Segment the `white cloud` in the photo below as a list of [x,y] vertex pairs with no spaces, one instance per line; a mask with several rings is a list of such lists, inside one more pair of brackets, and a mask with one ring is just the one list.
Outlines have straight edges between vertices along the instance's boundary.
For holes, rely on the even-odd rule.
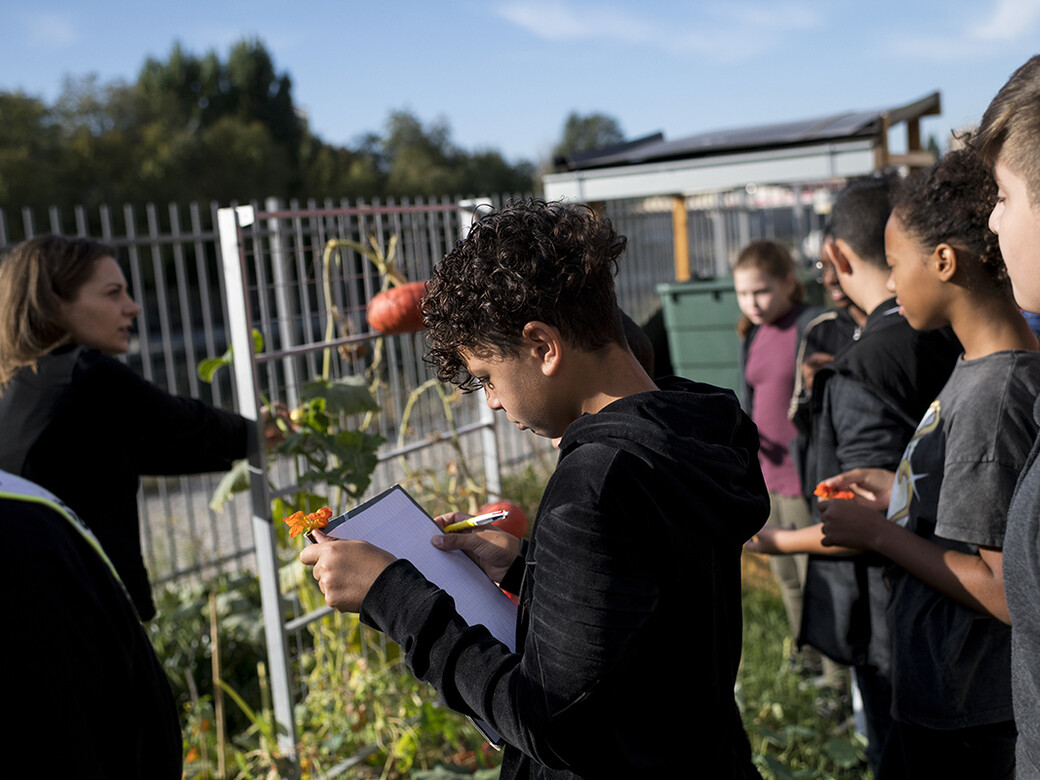
[[980,40],[997,42],[1017,40],[1034,33],[1033,29],[1040,16],[1040,0],[998,0],[989,19],[969,30],[969,36]]
[[1008,44],[1028,41],[1035,37],[1040,15],[1040,0],[994,0],[986,10],[967,15],[957,28],[953,26],[946,32],[931,31],[920,35],[905,35],[893,38],[888,43],[887,50],[896,55],[910,59],[935,63],[960,62],[992,56]]
[[23,14],[22,19],[25,29],[25,36],[27,41],[31,46],[53,51],[71,46],[78,42],[80,37],[75,21],[72,17],[49,12],[35,14],[31,13]]
[[724,6],[726,12],[733,15],[732,23],[741,26],[746,26],[759,31],[772,31],[780,33],[798,30],[809,30],[821,27],[823,22],[819,14],[807,4],[802,2],[785,2],[781,3],[740,5],[730,4]]
[[599,2],[579,4],[570,0],[547,2],[540,0],[510,0],[497,6],[496,11],[500,17],[541,38],[552,41],[581,40],[612,42],[630,45],[649,45],[677,54],[701,54],[720,61],[746,60],[779,46],[785,33],[819,28],[822,23],[818,14],[805,2],[789,2],[773,4],[728,2],[703,6],[690,6],[698,16],[652,16],[655,6],[646,3],[637,13]]
[[551,40],[563,40],[596,38],[634,43],[641,43],[653,38],[654,28],[643,19],[623,11],[606,8],[593,11],[583,10],[561,3],[540,2],[536,0],[519,0],[501,5],[497,10],[500,16],[539,37]]

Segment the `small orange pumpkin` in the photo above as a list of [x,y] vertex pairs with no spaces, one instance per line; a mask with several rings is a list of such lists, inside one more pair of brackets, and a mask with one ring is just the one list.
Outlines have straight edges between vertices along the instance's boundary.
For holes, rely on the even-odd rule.
[[374,296],[368,303],[366,310],[366,319],[371,328],[379,332],[388,335],[416,332],[423,329],[423,324],[420,307],[426,288],[426,281],[416,281],[392,287]]

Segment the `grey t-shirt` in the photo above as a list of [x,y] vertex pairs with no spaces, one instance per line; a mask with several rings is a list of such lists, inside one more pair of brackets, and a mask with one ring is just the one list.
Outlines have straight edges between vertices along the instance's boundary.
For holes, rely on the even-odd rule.
[[[1034,444],[1026,467],[1020,478],[1008,516],[1004,551],[1004,582],[1012,624],[1011,674],[1015,719],[1018,724],[1017,771],[1019,778],[1040,778],[1040,464],[1037,459],[1040,449],[1040,437]],[[1040,425],[1040,397],[1034,411],[1034,419]]]
[[[1038,429],[1031,410],[1040,389],[1040,352],[1003,351],[970,361],[959,360],[946,386],[924,416],[898,467],[888,517],[935,544],[972,555],[982,546],[1002,548],[1011,496]],[[947,597],[895,566],[888,612],[893,644],[893,715],[899,720],[933,728],[953,729],[1011,720],[1010,627]]]

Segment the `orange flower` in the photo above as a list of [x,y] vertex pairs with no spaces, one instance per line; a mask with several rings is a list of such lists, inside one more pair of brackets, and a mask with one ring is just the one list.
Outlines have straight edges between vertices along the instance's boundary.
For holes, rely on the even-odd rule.
[[304,515],[303,511],[298,511],[283,519],[289,527],[289,535],[293,538],[304,532],[308,532],[326,527],[332,515],[332,510],[328,507],[323,507],[315,512]]
[[813,494],[823,500],[833,500],[831,499],[850,500],[854,498],[854,492],[847,490],[839,490],[830,488],[823,483],[819,483],[816,487]]
[[185,757],[185,763],[193,763],[199,759],[199,753],[198,748],[194,746],[190,748]]

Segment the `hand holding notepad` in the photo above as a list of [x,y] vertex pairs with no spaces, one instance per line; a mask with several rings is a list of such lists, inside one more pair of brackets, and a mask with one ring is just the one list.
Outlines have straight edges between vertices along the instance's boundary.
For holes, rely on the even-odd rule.
[[[399,558],[407,559],[430,581],[447,592],[454,599],[459,615],[470,625],[482,624],[500,641],[515,651],[516,607],[473,561],[460,550],[439,550],[431,544],[431,537],[443,531],[403,488],[396,486],[344,514],[330,520],[323,533],[327,538],[356,540],[366,542]],[[318,551],[307,549],[300,555],[306,564],[318,559]]]

